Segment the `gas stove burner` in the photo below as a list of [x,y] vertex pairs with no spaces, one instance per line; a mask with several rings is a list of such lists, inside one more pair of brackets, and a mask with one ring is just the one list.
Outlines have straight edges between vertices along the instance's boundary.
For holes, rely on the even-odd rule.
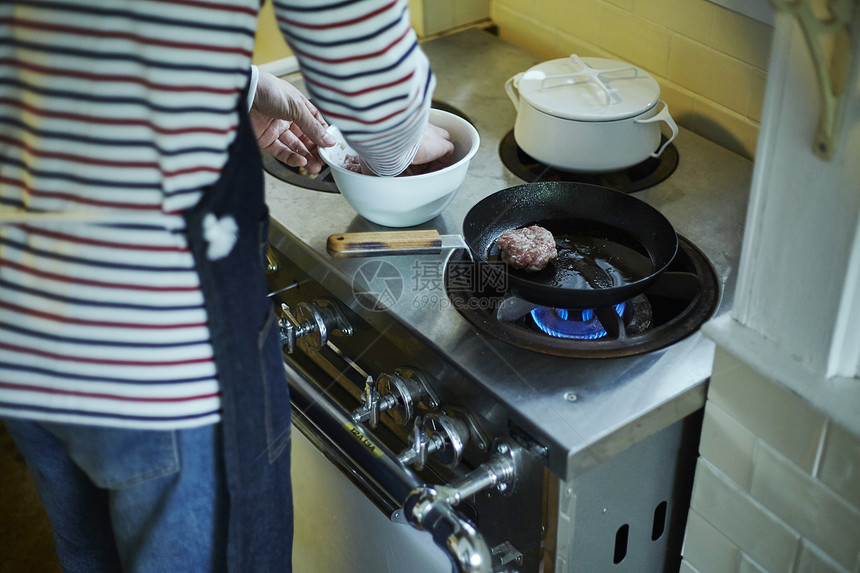
[[[654,186],[669,177],[677,167],[679,159],[677,148],[672,144],[668,145],[659,158],[649,158],[638,164],[620,171],[605,173],[576,173],[559,170],[541,163],[524,152],[516,143],[512,129],[502,140],[499,147],[499,153],[503,163],[513,174],[527,182],[548,181],[568,181],[595,184],[627,193],[638,191]],[[667,140],[661,136],[661,145]]]
[[[477,285],[475,281],[464,281],[464,267],[472,264],[463,252],[453,252],[447,267],[445,278],[448,297],[455,308],[471,323],[483,332],[511,345],[546,354],[576,358],[607,358],[643,354],[674,344],[696,331],[716,310],[719,292],[717,277],[706,257],[690,242],[679,235],[679,250],[675,259],[662,275],[642,293],[626,301],[592,309],[558,309],[541,306],[520,298],[516,294],[495,290],[492,285]],[[486,276],[480,269],[473,269],[476,277]]]
[[[271,175],[289,184],[306,189],[332,193],[339,193],[338,189],[328,166],[324,166],[319,174],[311,174],[302,168],[291,167],[281,162],[266,152],[262,152],[263,168]],[[466,115],[456,108],[443,102],[433,100],[431,104],[432,108],[448,112],[458,116],[472,123]]]
[[[530,314],[535,324],[544,332],[553,337],[580,340],[589,340],[601,338],[609,334],[596,317],[594,309],[562,309],[543,306],[539,306],[532,310]],[[614,304],[614,310],[619,317],[623,317],[626,303]]]
[[[534,323],[538,328],[552,337],[579,340],[593,340],[601,338],[609,334],[600,317],[597,309],[563,309],[544,306],[537,306],[529,312]],[[627,332],[631,332],[630,323],[635,314],[637,318],[636,332],[641,332],[643,323],[649,325],[651,321],[640,316],[645,312],[650,313],[650,308],[645,297],[640,296],[641,301],[637,305],[621,302],[610,307],[616,314],[609,319],[614,321],[616,316],[625,322]],[[647,311],[638,310],[643,308]]]

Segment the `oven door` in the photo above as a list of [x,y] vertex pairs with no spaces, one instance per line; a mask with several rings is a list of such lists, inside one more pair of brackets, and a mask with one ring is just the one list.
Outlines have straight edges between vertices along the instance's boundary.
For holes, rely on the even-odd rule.
[[386,517],[361,489],[347,477],[356,468],[339,468],[332,460],[332,452],[324,453],[315,445],[322,441],[319,436],[305,437],[308,428],[297,422],[294,429],[292,441],[292,476],[294,499],[295,528],[293,554],[293,570],[299,572],[355,573],[376,573],[386,571],[408,571],[418,573],[449,573],[452,569],[450,560],[434,543],[430,533],[413,529],[402,517],[402,512],[395,510],[393,518]]
[[292,475],[295,509],[295,535],[294,562],[298,571],[355,572],[375,572],[387,570],[435,573],[452,571],[482,573],[508,571],[504,566],[514,556],[503,547],[492,550],[474,524],[456,506],[465,498],[498,484],[513,485],[521,464],[519,447],[504,447],[488,461],[454,482],[443,485],[428,485],[327,395],[288,358],[285,368],[290,387],[294,426],[300,430],[294,434]]

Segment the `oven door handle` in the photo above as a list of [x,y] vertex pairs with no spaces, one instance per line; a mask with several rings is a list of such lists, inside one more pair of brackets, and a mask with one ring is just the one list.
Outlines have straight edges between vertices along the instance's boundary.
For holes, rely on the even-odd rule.
[[284,361],[294,413],[325,436],[325,441],[339,450],[359,472],[366,475],[376,486],[380,487],[403,508],[403,514],[410,526],[430,533],[436,545],[448,555],[456,573],[492,573],[492,559],[490,550],[482,535],[472,525],[449,501],[446,496],[438,496],[437,489],[425,483],[413,472],[398,460],[397,456],[352,420],[351,416],[289,362]]

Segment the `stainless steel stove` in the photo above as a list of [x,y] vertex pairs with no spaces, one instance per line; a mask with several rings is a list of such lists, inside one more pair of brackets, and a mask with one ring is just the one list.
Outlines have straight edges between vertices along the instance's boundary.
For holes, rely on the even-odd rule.
[[[661,211],[680,233],[682,250],[673,273],[701,277],[678,287],[666,287],[653,296],[670,299],[673,311],[649,301],[645,330],[631,328],[623,310],[600,339],[572,342],[553,340],[529,322],[532,309],[508,302],[499,323],[499,308],[472,294],[451,291],[451,267],[462,260],[462,252],[355,259],[331,258],[326,251],[326,239],[333,233],[386,230],[357,216],[324,175],[312,181],[297,172],[280,178],[277,166],[267,166],[267,199],[271,210],[270,291],[284,330],[287,369],[294,405],[294,484],[297,505],[296,552],[311,565],[303,571],[445,571],[452,566],[463,571],[677,571],[699,434],[699,421],[714,348],[697,330],[701,322],[731,309],[752,163],[682,128],[668,155],[673,164],[652,166],[645,184],[638,173],[598,182],[611,187],[614,181]],[[439,82],[433,99],[467,117],[480,132],[481,146],[455,199],[439,217],[419,227],[458,234],[468,208],[490,193],[540,177],[564,177],[530,165],[526,171],[507,166],[504,157],[518,154],[505,146],[516,116],[504,90],[505,80],[541,60],[480,29],[472,29],[423,43]],[[426,545],[441,559],[434,561],[416,548]],[[336,475],[322,478],[323,467],[337,468]],[[357,511],[363,504],[373,508],[370,515]],[[301,86],[301,77],[284,77]]]

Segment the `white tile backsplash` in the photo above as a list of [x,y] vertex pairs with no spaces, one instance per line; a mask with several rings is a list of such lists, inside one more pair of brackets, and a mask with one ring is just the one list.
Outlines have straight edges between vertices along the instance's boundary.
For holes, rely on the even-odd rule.
[[705,412],[699,449],[701,455],[737,484],[742,489],[748,490],[752,476],[753,464],[753,453],[757,437],[748,429],[723,410],[720,406],[713,402],[709,402]]
[[[700,458],[696,471],[691,507],[741,550],[770,571],[786,572],[791,570],[801,537],[789,528],[784,522],[723,475],[704,459]],[[696,551],[689,543],[686,551]]]
[[805,538],[820,548],[846,569],[854,566],[860,547],[860,512],[848,504],[822,483],[803,471],[765,444],[760,443],[756,449],[754,460],[754,469],[750,492],[753,498],[789,524]]
[[[828,419],[809,403],[754,371],[725,350],[718,347],[709,389],[693,497],[693,508],[699,517],[736,545],[740,552],[738,572],[835,573],[860,573],[860,437]],[[695,542],[705,543],[703,535],[687,535],[684,551],[696,555],[706,550],[695,546]],[[723,560],[734,559],[736,551],[717,542],[710,550],[718,550]],[[692,531],[701,531],[701,525],[691,520]]]
[[682,561],[680,568],[680,573],[701,573],[699,570],[686,561]]
[[[718,348],[716,353],[714,374],[709,387],[709,398],[765,442],[776,449],[805,471],[811,472],[816,459],[826,418],[795,394],[774,384],[751,369],[743,365],[726,351]],[[717,360],[724,373],[719,374]]]
[[737,568],[738,573],[770,573],[753,560],[744,554],[741,558],[740,563],[738,569]]
[[696,510],[690,510],[688,517],[683,553],[684,560],[701,573],[736,573],[741,554],[739,548],[710,524]]
[[797,571],[800,573],[850,573],[850,570],[842,567],[831,559],[819,549],[812,545],[807,543],[803,543],[801,549],[798,561]]
[[860,510],[860,439],[838,425],[830,423],[827,428],[820,462],[817,475],[819,479],[856,508]]

